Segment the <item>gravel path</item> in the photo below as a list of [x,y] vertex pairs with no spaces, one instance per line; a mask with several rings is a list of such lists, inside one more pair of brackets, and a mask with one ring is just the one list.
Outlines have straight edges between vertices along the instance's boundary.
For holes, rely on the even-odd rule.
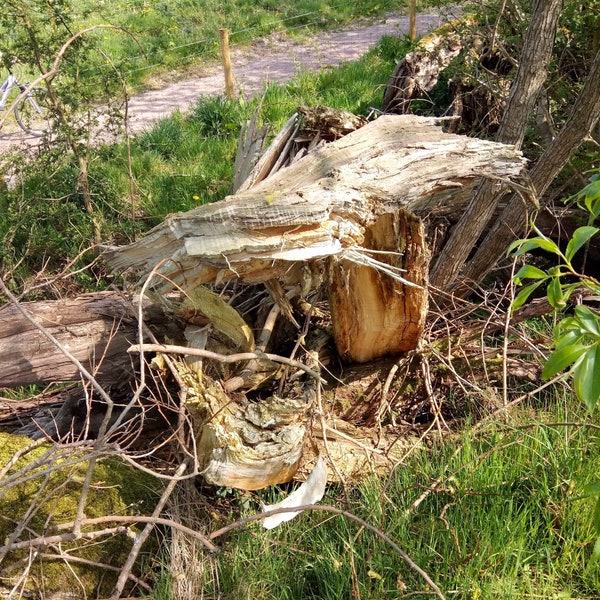
[[[283,82],[291,79],[301,70],[315,71],[359,58],[380,40],[383,35],[405,35],[408,31],[408,17],[389,15],[383,19],[368,25],[357,25],[341,30],[317,33],[301,44],[275,35],[259,40],[250,46],[233,48],[231,58],[236,90],[249,98],[260,92],[267,82]],[[166,84],[159,89],[150,90],[133,97],[129,105],[130,124],[132,131],[137,132],[151,128],[154,123],[177,109],[184,111],[194,104],[200,95],[219,95],[224,93],[224,79],[222,71],[218,65],[209,69],[201,76],[192,76],[182,81]],[[11,146],[35,143],[36,139],[18,130],[14,131],[11,127],[0,133],[0,153]],[[422,14],[417,16],[417,33],[422,34],[440,25],[443,19],[438,14]]]

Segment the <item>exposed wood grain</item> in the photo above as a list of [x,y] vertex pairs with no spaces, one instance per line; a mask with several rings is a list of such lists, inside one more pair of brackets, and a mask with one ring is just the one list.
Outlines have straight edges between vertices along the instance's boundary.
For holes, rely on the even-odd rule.
[[289,272],[291,262],[302,262],[333,255],[341,256],[345,249],[363,245],[366,228],[382,214],[404,208],[418,215],[460,213],[473,185],[484,177],[508,180],[518,177],[525,163],[520,153],[511,146],[444,133],[436,120],[405,115],[386,115],[336,141],[319,148],[244,192],[228,197],[223,201],[171,216],[140,240],[128,246],[108,249],[104,256],[115,271],[129,270],[144,278],[159,264],[154,282],[159,289],[167,290],[176,285],[188,290],[201,283],[238,278],[249,282],[264,281]]
[[[23,303],[22,307],[26,310],[82,363],[103,384],[116,383],[131,375],[132,368],[126,352],[132,341],[137,339],[137,324],[131,302],[116,292],[100,292],[75,298],[41,302]],[[81,376],[76,366],[11,305],[4,305],[0,310],[0,388],[58,381],[79,380]],[[154,327],[163,330],[174,325],[168,322],[159,306],[147,303],[148,315],[154,322]]]
[[399,211],[394,214],[383,214],[366,232],[365,245],[377,253],[368,255],[400,271],[400,275],[412,282],[414,286],[406,285],[393,277],[369,266],[359,265],[343,260],[331,261],[330,273],[329,298],[332,314],[334,335],[340,356],[346,361],[357,362],[368,362],[387,355],[396,355],[416,348],[422,336],[428,305],[427,277],[430,258],[423,225],[419,218],[405,211]]

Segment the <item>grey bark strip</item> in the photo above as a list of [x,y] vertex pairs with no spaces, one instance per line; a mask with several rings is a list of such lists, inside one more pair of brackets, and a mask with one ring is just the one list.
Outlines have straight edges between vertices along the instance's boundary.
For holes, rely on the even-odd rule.
[[[498,141],[520,147],[523,139],[526,124],[533,111],[539,93],[547,75],[547,70],[552,54],[553,43],[562,6],[561,0],[536,0],[532,10],[531,23],[528,29],[516,77],[510,92],[506,110],[498,134]],[[476,240],[480,237],[492,216],[506,186],[498,181],[483,180],[460,220],[454,227],[450,238],[442,250],[430,272],[430,285],[445,290],[451,288]]]

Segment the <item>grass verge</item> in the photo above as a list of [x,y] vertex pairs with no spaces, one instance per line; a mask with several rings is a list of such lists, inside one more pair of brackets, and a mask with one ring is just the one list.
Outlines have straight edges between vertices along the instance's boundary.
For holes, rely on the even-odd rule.
[[[492,422],[481,428],[432,442],[431,446],[416,451],[386,478],[372,478],[352,486],[350,510],[387,534],[437,583],[448,599],[598,598],[600,591],[600,564],[588,561],[595,538],[591,526],[591,502],[579,498],[583,485],[597,478],[600,461],[600,434],[597,421],[590,421],[585,409],[566,396],[553,396],[535,407],[536,419],[531,418],[531,407],[523,407],[512,414],[509,423]],[[314,511],[269,532],[255,525],[228,538],[217,564],[217,575],[204,585],[204,598],[267,599],[334,599],[356,597],[373,600],[433,597],[422,578],[408,567],[396,553],[369,532],[340,517]],[[324,502],[347,508],[339,489],[331,488]],[[264,501],[273,502],[273,492],[267,492]]]

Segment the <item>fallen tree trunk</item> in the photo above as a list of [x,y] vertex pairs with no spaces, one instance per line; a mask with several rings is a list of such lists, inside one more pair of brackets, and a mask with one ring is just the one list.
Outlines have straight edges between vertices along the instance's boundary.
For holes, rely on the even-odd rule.
[[[0,308],[0,387],[9,387],[65,381],[78,381],[82,378],[78,368],[39,328],[44,329],[104,385],[119,383],[130,378],[134,371],[125,351],[138,336],[138,324],[132,302],[117,292],[101,292],[70,299],[22,303],[19,310],[15,305],[6,305]],[[176,328],[160,306],[144,299],[144,319],[161,339],[168,334],[173,335]],[[23,315],[24,310],[39,324],[38,328]]]
[[[217,203],[172,216],[133,245],[106,250],[105,258],[116,272],[130,271],[143,278],[153,277],[152,283],[160,292],[175,288],[190,290],[204,283],[221,283],[234,279],[250,283],[263,282],[279,278],[285,287],[299,286],[305,291],[319,284],[328,263],[335,283],[328,289],[345,289],[345,307],[364,305],[356,314],[380,313],[377,326],[358,317],[358,328],[351,337],[339,310],[335,311],[333,326],[337,347],[351,360],[368,360],[414,347],[420,335],[426,311],[428,259],[424,229],[418,242],[415,229],[396,223],[396,238],[400,230],[412,230],[412,243],[399,239],[385,247],[373,242],[380,218],[404,210],[418,218],[434,215],[459,217],[475,183],[486,177],[508,180],[518,177],[525,163],[520,153],[510,146],[444,133],[436,119],[386,115],[327,145],[321,147],[245,191]],[[350,264],[374,267],[377,280],[387,280],[392,295],[404,296],[409,313],[398,312],[398,303],[372,303],[376,296],[358,281],[349,295],[345,280]],[[394,269],[380,268],[378,251],[382,256],[403,255],[402,261],[415,267],[400,277],[389,275]],[[388,343],[390,336],[379,335],[391,331],[395,343]],[[335,303],[339,304],[340,294],[333,294]],[[369,342],[369,336],[380,343]],[[409,337],[400,339],[404,331]]]
[[417,99],[421,98],[435,87],[440,75],[461,52],[466,43],[473,45],[472,36],[468,36],[468,40],[463,39],[465,33],[460,31],[472,23],[472,19],[463,19],[444,24],[433,32],[421,39],[416,49],[399,61],[385,89],[382,108],[384,113],[405,114],[409,113],[413,102]]

